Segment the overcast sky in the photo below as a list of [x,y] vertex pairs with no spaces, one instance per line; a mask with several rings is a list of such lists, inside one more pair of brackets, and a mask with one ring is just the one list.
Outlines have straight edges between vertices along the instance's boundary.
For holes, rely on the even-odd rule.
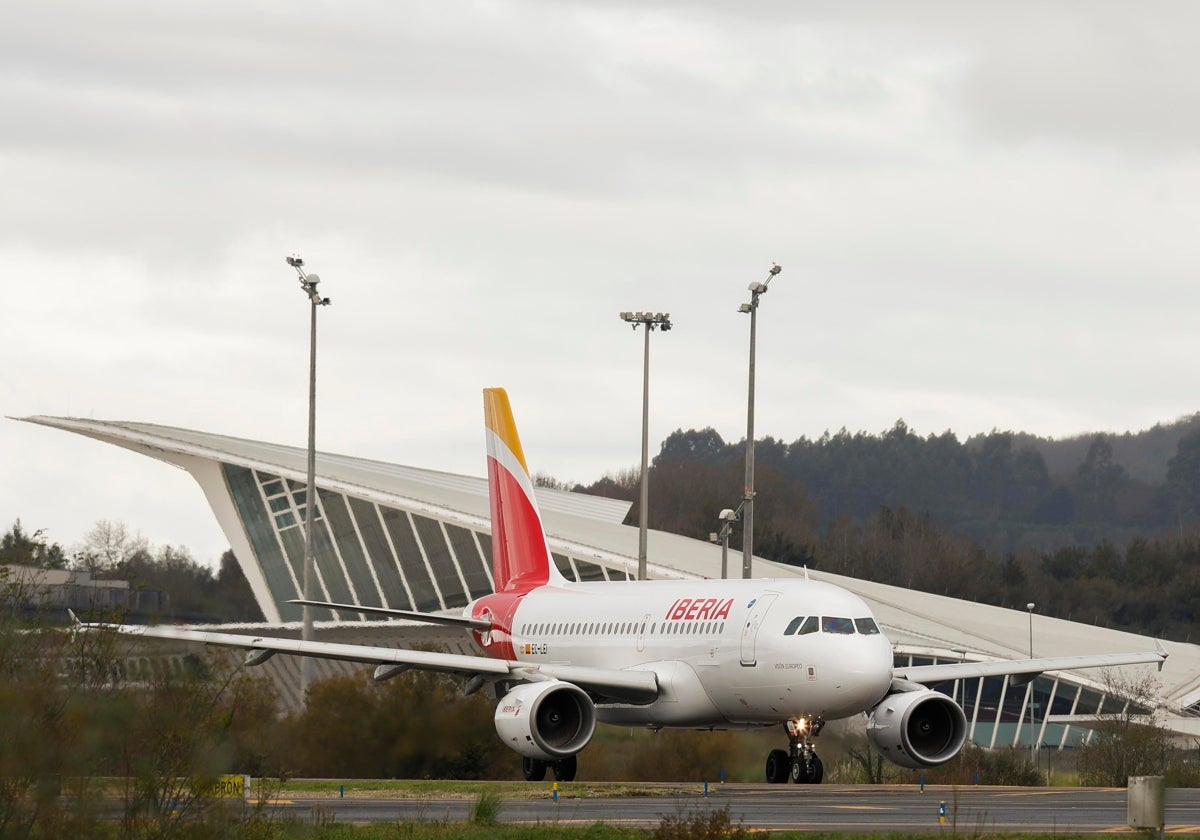
[[[1200,7],[1193,3],[515,2],[91,2],[15,0],[0,7],[0,267],[2,283],[0,412],[153,422],[299,446],[305,445],[309,305],[284,257],[299,252],[334,304],[320,311],[318,448],[455,472],[484,475],[481,388],[507,386],[533,470],[586,483],[639,460],[643,339],[617,318],[622,309],[669,311],[676,329],[651,339],[651,453],[673,429],[712,426],[731,442],[745,437],[749,318],[736,310],[775,260],[783,266],[759,310],[756,433],[789,440],[844,428],[879,433],[901,418],[920,434],[1016,429],[1058,437],[1091,430],[1137,430],[1196,411],[1200,356],[1196,270],[1200,241]],[[0,419],[0,529],[17,519],[70,548],[99,519],[121,520],[157,544],[183,545],[209,563],[228,545],[193,480],[163,463],[65,432]]]

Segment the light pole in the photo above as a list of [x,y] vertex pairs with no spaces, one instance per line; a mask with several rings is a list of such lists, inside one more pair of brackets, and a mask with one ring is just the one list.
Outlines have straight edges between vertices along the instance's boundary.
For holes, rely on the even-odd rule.
[[[313,540],[316,489],[315,484],[316,351],[317,307],[330,305],[331,299],[319,296],[317,286],[320,281],[318,274],[305,274],[303,260],[297,256],[290,256],[285,259],[298,273],[301,287],[311,302],[307,467],[305,518],[305,548],[303,572],[303,598],[307,601],[315,600],[315,582]],[[313,623],[312,606],[304,605],[302,613],[302,641],[311,641],[313,634]],[[312,676],[311,657],[301,657],[301,692],[306,695]]]
[[[1034,728],[1034,710],[1033,706],[1034,698],[1034,678],[1029,681],[1028,696],[1031,748],[1031,760],[1036,768],[1036,734]],[[1036,604],[1030,601],[1026,606],[1029,616],[1029,639],[1030,659],[1034,659],[1032,621],[1032,614]]]
[[[951,699],[954,699],[958,692],[958,687],[961,681],[962,685],[962,697],[960,701],[960,705],[965,705],[966,701],[965,692],[965,681],[961,680],[955,680],[952,691]],[[965,657],[966,649],[960,648],[955,648],[951,650],[960,655],[960,663],[965,662]]]
[[710,534],[710,540],[714,542],[719,541],[722,549],[721,562],[721,579],[727,579],[728,559],[728,546],[733,524],[739,517],[739,512],[732,509],[725,508],[720,512],[719,519],[721,526],[719,532]]
[[765,281],[761,283],[751,283],[748,288],[752,294],[751,302],[740,306],[739,311],[751,315],[748,390],[747,446],[745,464],[745,483],[743,501],[743,578],[747,579],[751,577],[751,569],[753,546],[754,456],[754,418],[756,317],[760,296],[766,292],[770,280],[782,271],[782,267],[773,263]]
[[635,312],[621,312],[620,317],[631,325],[635,332],[639,325],[644,327],[643,409],[642,416],[641,489],[639,527],[638,580],[647,580],[647,530],[648,508],[648,419],[649,337],[652,330],[659,326],[664,333],[672,328],[669,313]]

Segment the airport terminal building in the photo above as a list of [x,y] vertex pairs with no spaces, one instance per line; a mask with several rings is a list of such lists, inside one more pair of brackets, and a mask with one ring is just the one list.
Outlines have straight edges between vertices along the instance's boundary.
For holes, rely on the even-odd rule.
[[[420,611],[456,611],[492,588],[487,480],[345,456],[317,453],[314,547],[319,600]],[[302,597],[306,460],[303,449],[149,424],[38,416],[24,419],[120,446],[186,469],[199,483],[233,550],[268,622],[252,630],[266,635],[298,635],[301,610],[287,600]],[[970,723],[969,739],[986,748],[1038,744],[1059,748],[1081,744],[1092,734],[1086,723],[1098,714],[1139,712],[1107,688],[1103,672],[1085,670],[1041,675],[1027,685],[1016,677],[985,677],[935,686],[960,702]],[[897,663],[915,664],[1029,657],[1029,614],[816,571],[809,576],[846,588],[866,600],[893,646]],[[628,580],[637,573],[638,530],[623,524],[630,503],[539,488],[538,499],[553,557],[565,577],[575,580]],[[458,631],[358,615],[317,610],[319,639],[399,646],[440,642],[453,652],[473,653],[469,640]],[[1200,646],[1167,641],[1168,658],[1157,678],[1165,726],[1182,736],[1200,736]],[[1033,615],[1034,646],[1038,657],[1154,650],[1156,641],[1145,636]],[[721,548],[703,541],[651,530],[647,536],[650,578],[698,579],[720,577]],[[290,706],[301,702],[297,658],[280,655],[263,664]],[[754,558],[755,578],[801,578],[805,570]],[[319,677],[358,666],[317,659],[314,672]],[[1120,675],[1135,680],[1147,665]]]

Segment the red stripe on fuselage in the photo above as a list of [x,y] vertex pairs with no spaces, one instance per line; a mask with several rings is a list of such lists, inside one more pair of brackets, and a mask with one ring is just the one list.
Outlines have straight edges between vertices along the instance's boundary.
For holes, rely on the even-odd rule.
[[525,592],[548,583],[550,561],[540,518],[536,509],[518,480],[494,458],[488,457],[491,509],[493,570],[496,592]]
[[515,613],[526,593],[510,593],[506,592],[486,596],[475,603],[472,609],[472,617],[491,621],[492,629],[485,634],[472,630],[476,643],[491,657],[504,660],[512,660],[517,658],[512,636],[512,629]]

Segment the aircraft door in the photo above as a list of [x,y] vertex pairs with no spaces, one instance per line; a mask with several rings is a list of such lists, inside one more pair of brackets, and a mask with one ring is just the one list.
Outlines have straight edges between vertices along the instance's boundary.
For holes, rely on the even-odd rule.
[[637,636],[637,650],[640,652],[644,651],[646,633],[650,623],[651,616],[647,613],[643,617],[641,621]]
[[741,642],[740,664],[749,668],[757,664],[755,649],[757,636],[766,613],[777,598],[779,593],[767,592],[759,596],[752,604],[743,627]]

